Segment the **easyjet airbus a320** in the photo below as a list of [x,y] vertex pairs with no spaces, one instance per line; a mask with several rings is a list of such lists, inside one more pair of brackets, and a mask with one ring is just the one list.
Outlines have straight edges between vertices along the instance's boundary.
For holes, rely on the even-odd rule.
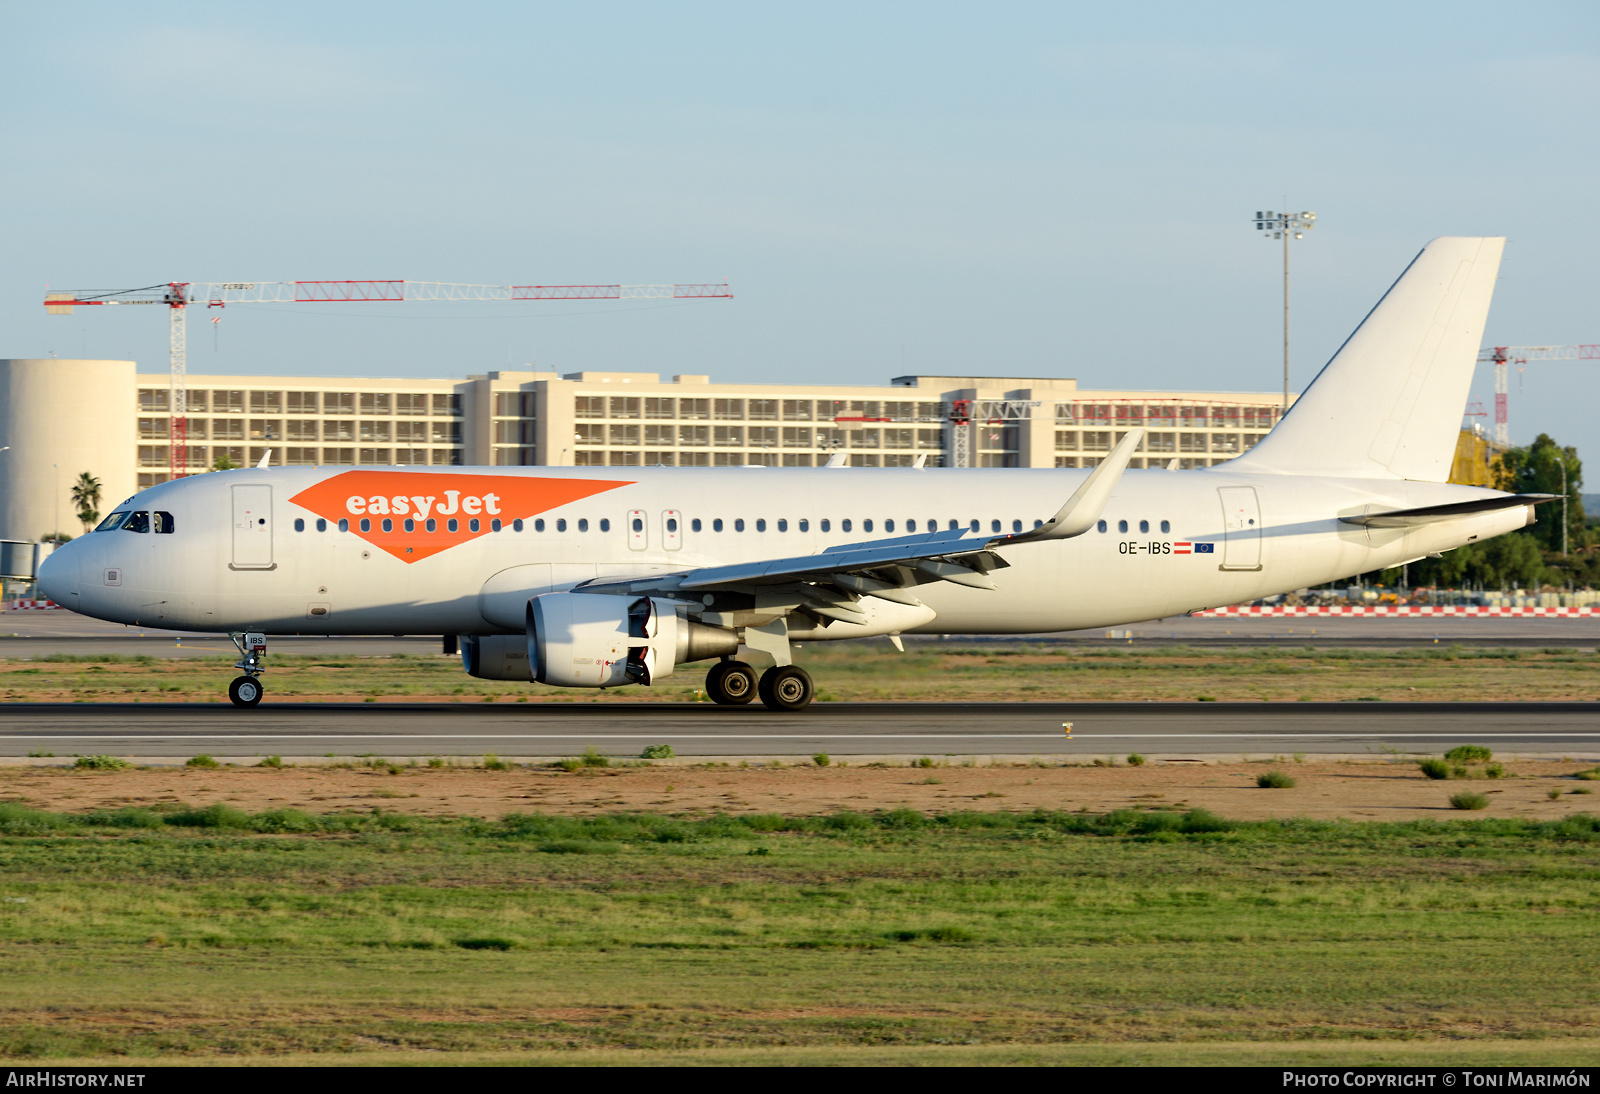
[[[941,633],[1033,633],[1115,625],[1226,605],[1404,563],[1526,526],[1543,498],[1446,483],[1503,246],[1502,238],[1439,238],[1421,252],[1272,432],[1248,454],[1204,470],[1125,470],[1144,433],[1133,428],[1094,470],[941,469],[259,468],[184,478],[144,490],[42,564],[40,589],[63,607],[119,623],[230,633],[243,654],[229,697],[244,708],[261,701],[266,634],[459,634],[468,674],[585,689],[654,684],[691,662],[712,661],[705,688],[715,701],[798,711],[813,699],[812,679],[790,660],[790,642]],[[774,663],[760,674],[738,656],[742,647]]]

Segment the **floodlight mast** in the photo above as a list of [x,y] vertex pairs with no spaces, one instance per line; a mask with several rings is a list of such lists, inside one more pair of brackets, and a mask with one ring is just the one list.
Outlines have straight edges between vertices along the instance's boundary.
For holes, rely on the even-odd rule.
[[1301,239],[1305,232],[1315,228],[1316,213],[1309,211],[1295,213],[1287,212],[1257,211],[1255,218],[1255,228],[1267,234],[1263,237],[1283,241],[1284,319],[1284,380],[1283,411],[1288,411],[1290,393],[1290,238]]

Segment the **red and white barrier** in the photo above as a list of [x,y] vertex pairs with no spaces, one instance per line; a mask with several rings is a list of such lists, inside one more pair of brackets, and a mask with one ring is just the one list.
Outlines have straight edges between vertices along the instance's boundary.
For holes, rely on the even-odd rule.
[[58,605],[48,599],[40,598],[17,599],[8,605],[8,609],[14,611],[37,610],[65,610]]
[[1262,606],[1239,605],[1192,613],[1200,617],[1243,618],[1266,617],[1296,618],[1335,617],[1567,617],[1590,618],[1600,617],[1600,607],[1473,606],[1385,605],[1304,605],[1296,606],[1274,605]]

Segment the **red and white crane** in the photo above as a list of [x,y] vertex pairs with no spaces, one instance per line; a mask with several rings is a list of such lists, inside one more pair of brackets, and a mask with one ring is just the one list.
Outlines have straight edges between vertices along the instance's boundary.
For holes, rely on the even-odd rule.
[[1529,361],[1577,360],[1600,359],[1600,344],[1557,346],[1503,346],[1481,349],[1478,362],[1493,362],[1495,369],[1494,442],[1503,447],[1510,447],[1507,407],[1508,392],[1507,375],[1507,362],[1513,362],[1520,368]]
[[187,474],[186,365],[186,312],[188,305],[222,308],[229,304],[387,302],[464,303],[565,300],[726,299],[733,296],[727,283],[648,285],[489,285],[393,280],[346,280],[342,281],[287,281],[187,283],[175,282],[125,290],[72,290],[47,292],[44,303],[48,314],[70,314],[76,306],[161,305],[169,307],[170,379],[170,466],[173,479]]

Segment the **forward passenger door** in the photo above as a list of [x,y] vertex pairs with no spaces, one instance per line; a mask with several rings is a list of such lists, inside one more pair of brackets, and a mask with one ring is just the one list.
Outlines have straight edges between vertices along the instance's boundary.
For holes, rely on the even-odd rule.
[[273,557],[272,486],[264,484],[240,484],[231,487],[232,509],[232,561],[229,567],[235,570],[270,570],[275,568]]

